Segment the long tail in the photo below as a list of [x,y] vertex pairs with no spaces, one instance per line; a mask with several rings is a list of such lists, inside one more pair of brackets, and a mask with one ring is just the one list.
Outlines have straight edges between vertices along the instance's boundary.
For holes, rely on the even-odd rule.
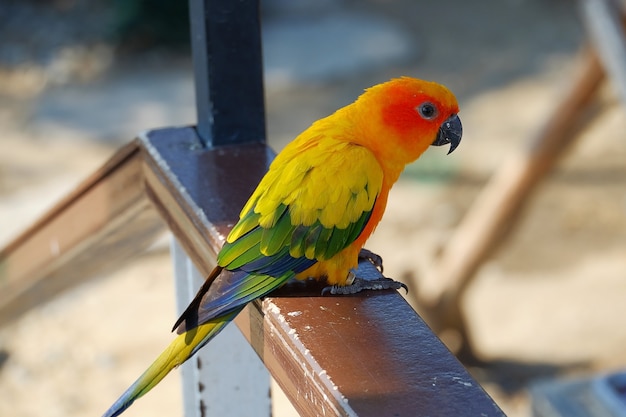
[[119,415],[129,407],[134,401],[148,392],[162,380],[171,370],[184,362],[192,356],[216,335],[239,313],[241,309],[236,310],[198,326],[177,336],[173,341],[148,368],[120,397],[103,415],[103,417],[114,417]]

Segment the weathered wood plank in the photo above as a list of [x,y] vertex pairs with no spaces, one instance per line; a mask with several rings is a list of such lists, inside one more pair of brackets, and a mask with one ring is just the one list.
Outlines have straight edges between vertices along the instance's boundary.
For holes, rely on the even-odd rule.
[[[466,415],[503,416],[502,412],[400,295],[394,291],[368,292],[358,296],[321,297],[318,288],[296,297],[286,289],[282,293],[249,306],[237,319],[237,324],[261,357],[272,374],[302,416],[332,415],[369,417],[390,416],[439,416]],[[375,276],[379,273],[371,264],[365,262],[360,265],[360,276]]]
[[0,325],[14,319],[27,310],[51,298],[60,292],[77,284],[94,275],[119,266],[120,261],[129,259],[142,251],[166,229],[144,193],[141,166],[142,160],[138,142],[133,142],[120,150],[102,167],[96,171],[71,193],[0,252]]

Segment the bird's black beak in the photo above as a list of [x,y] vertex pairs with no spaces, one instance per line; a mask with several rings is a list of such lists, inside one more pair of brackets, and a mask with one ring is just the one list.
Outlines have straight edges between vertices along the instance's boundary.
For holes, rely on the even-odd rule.
[[450,148],[448,154],[452,153],[459,145],[462,137],[462,125],[458,115],[454,114],[445,121],[440,127],[436,138],[432,145],[435,146],[440,146],[450,144]]

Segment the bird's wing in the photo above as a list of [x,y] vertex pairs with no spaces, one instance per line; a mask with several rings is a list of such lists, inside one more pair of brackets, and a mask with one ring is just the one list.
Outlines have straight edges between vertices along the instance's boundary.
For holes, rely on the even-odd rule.
[[190,306],[176,324],[187,321],[186,328],[203,323],[237,308],[270,292],[319,261],[329,259],[352,243],[358,237],[368,220],[382,186],[382,171],[374,156],[365,148],[347,143],[332,141],[303,151],[294,156],[284,151],[274,162],[242,211],[240,220],[233,228],[218,256],[218,273],[214,280],[196,296],[195,306]]

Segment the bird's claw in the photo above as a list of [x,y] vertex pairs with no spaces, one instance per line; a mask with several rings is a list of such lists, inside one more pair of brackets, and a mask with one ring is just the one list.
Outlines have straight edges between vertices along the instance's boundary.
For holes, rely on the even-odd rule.
[[[322,295],[330,294],[333,295],[346,295],[355,294],[364,290],[384,290],[391,289],[398,290],[402,288],[408,293],[408,288],[405,284],[386,277],[382,277],[374,279],[365,279],[356,277],[353,271],[351,271],[347,280],[348,285],[341,286],[335,285],[323,288]],[[358,257],[371,263],[382,275],[383,269],[383,261],[381,256],[367,249],[362,248],[359,253]]]
[[383,274],[383,260],[381,256],[367,249],[362,248],[359,253],[358,258],[363,259],[369,261],[373,265]]
[[322,291],[322,295],[330,294],[333,295],[346,295],[355,294],[364,290],[381,290],[392,289],[396,290],[403,289],[408,293],[408,288],[405,284],[389,278],[383,277],[371,280],[355,277],[352,284],[344,286],[337,286],[337,285],[325,287]]

